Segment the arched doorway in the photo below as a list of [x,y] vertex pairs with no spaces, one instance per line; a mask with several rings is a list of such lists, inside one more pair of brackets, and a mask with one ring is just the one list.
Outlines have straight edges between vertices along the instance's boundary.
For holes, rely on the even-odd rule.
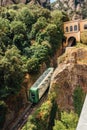
[[70,37],[68,40],[68,47],[75,46],[76,44],[76,38],[74,37]]

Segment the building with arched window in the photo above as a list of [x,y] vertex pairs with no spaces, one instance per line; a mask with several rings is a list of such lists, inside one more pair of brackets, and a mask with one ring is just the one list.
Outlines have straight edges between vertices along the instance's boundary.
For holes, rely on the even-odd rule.
[[[85,32],[86,30],[87,32],[87,19],[83,19],[85,20],[77,20],[64,22],[64,35],[66,38],[66,43],[63,44],[66,46],[69,44],[70,44],[70,42],[73,38],[73,41],[80,42],[81,38],[80,37],[81,33]],[[65,42],[65,41],[64,40],[64,42]]]

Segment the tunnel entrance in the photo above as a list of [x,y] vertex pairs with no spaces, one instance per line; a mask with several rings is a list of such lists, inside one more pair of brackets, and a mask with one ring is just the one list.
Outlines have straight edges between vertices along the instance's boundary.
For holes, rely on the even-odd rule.
[[68,47],[75,46],[76,44],[76,38],[74,37],[70,37],[68,40]]

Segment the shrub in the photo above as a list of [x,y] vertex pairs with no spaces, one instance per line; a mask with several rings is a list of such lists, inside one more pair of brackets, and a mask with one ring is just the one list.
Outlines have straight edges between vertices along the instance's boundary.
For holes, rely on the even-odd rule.
[[28,59],[27,64],[28,73],[33,74],[33,73],[37,73],[39,70],[39,62],[37,58],[30,58],[32,59]]
[[81,34],[81,41],[82,43],[87,45],[87,31],[82,33]]
[[1,74],[0,79],[0,99],[6,98],[7,96],[11,94],[15,94],[18,93],[21,88],[21,84],[23,80],[24,77],[25,67],[26,69],[24,61],[22,59],[22,55],[21,57],[20,52],[14,45],[13,47],[9,49],[5,52],[5,57],[4,55],[0,61],[0,76]]
[[74,101],[74,106],[75,112],[79,115],[80,115],[83,104],[85,98],[85,94],[80,86],[77,86],[75,90],[74,91],[73,99]]
[[54,125],[53,130],[75,130],[77,125],[78,119],[77,113],[76,115],[75,113],[71,111],[70,113],[64,112],[61,113],[61,120],[60,121],[56,120],[55,121],[55,127]]

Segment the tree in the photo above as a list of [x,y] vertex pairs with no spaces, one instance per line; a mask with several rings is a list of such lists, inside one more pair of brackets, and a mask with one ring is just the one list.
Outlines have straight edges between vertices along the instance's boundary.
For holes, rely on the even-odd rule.
[[74,105],[75,111],[78,115],[79,117],[82,109],[82,108],[85,97],[85,94],[82,89],[81,86],[77,86],[74,91],[73,99],[74,101]]
[[25,7],[23,7],[18,14],[17,19],[23,22],[26,26],[28,33],[30,31],[31,27],[31,26],[35,21],[34,16],[32,12],[32,11]]
[[32,25],[32,28],[30,34],[29,34],[31,39],[35,39],[36,38],[36,34],[41,30],[42,30],[46,27],[47,23],[46,18],[44,17],[39,17],[37,21],[38,22],[34,22],[36,23]]
[[77,125],[78,119],[77,113],[76,115],[75,113],[71,111],[70,113],[64,112],[61,113],[61,120],[60,121],[56,120],[55,121],[55,127],[54,125],[53,130],[75,130]]
[[12,28],[10,30],[13,35],[17,35],[16,34],[18,35],[21,34],[25,34],[26,32],[26,25],[21,21],[13,21],[10,26]]
[[32,58],[37,58],[39,63],[45,62],[46,60],[47,59],[48,59],[49,52],[47,51],[49,50],[48,46],[45,45],[35,44],[33,45],[29,48],[25,48],[25,53],[27,57]]
[[59,31],[56,25],[54,24],[48,24],[47,28],[46,26],[46,31],[50,38],[50,41],[49,41],[51,44],[53,51],[53,52],[57,49],[61,42],[62,36],[63,35],[59,36],[61,35],[57,32]]
[[27,60],[27,65],[28,73],[33,74],[33,73],[37,73],[39,70],[39,66],[40,68],[39,63],[39,62],[37,58],[32,58]]
[[0,61],[0,84],[1,84],[0,87],[0,99],[4,98],[11,94],[15,94],[18,93],[21,88],[21,84],[23,80],[24,76],[24,72],[26,71],[26,67],[24,62],[23,62],[21,54],[20,56],[20,51],[14,46],[12,48],[8,49],[7,50],[5,53],[5,57],[4,55]]
[[56,121],[55,119],[55,127],[54,125],[53,130],[66,130],[66,128],[61,121]]
[[9,46],[7,45],[11,44],[10,33],[10,24],[8,20],[3,18],[0,18],[0,44],[3,44],[3,42],[5,46]]
[[26,26],[23,22],[19,21],[13,21],[10,26],[11,26],[11,30],[10,28],[11,32],[12,37],[13,35],[13,44],[15,44],[20,51],[21,49],[22,53],[25,47],[29,47],[29,43],[28,38],[26,32]]
[[16,11],[12,9],[7,10],[9,9],[5,10],[6,11],[2,12],[1,16],[4,18],[9,20],[10,22],[15,20],[16,14],[17,16],[17,11]]
[[66,126],[67,129],[74,128],[76,128],[78,120],[78,115],[75,113],[71,111],[70,113],[66,112],[62,112],[61,115],[61,119],[62,123]]

